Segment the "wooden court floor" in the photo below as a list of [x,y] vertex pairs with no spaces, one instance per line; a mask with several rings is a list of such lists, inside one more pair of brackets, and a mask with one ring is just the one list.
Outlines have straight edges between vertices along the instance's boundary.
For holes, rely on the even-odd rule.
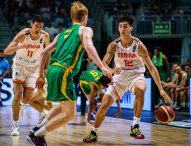
[[[113,118],[107,117],[104,122],[98,133],[98,142],[91,144],[86,144],[82,143],[82,139],[88,134],[91,128],[91,125],[87,125],[85,121],[85,117],[78,115],[75,121],[73,121],[59,129],[50,133],[46,137],[46,141],[47,139],[48,146],[140,146],[145,145],[150,146],[187,146],[191,145],[191,130],[187,129],[171,127],[167,126],[150,124],[151,123],[141,123],[141,129],[144,134],[146,138],[143,140],[137,140],[129,136],[130,128],[131,121],[127,120]],[[38,121],[40,117],[38,113],[31,108],[30,107],[26,107],[24,115],[20,120],[20,136],[10,136],[11,130],[11,118],[12,120],[11,111],[11,107],[2,107],[0,110],[0,146],[30,146],[26,139],[26,136],[28,132]]]

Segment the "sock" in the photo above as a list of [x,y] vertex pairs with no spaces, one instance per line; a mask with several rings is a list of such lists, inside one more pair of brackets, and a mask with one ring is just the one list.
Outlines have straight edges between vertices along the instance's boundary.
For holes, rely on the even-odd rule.
[[37,125],[37,127],[41,128],[43,126],[48,122],[48,119],[44,118],[42,122]]
[[137,124],[139,124],[140,120],[141,119],[134,116],[133,121],[133,126]]
[[93,131],[96,133],[97,132],[99,128],[97,128],[93,127]]
[[41,136],[39,137],[45,136],[45,135],[47,131],[46,127],[44,126],[42,127],[33,134],[36,136]]
[[18,127],[18,121],[14,121],[13,119],[13,125],[16,127]]

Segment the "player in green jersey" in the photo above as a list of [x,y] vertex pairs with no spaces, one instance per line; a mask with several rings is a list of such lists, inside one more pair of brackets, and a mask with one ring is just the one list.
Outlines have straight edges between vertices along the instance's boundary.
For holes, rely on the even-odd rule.
[[73,76],[78,73],[81,65],[84,48],[88,54],[98,66],[104,74],[110,78],[112,77],[111,72],[105,68],[101,61],[93,44],[92,40],[93,32],[91,28],[86,26],[88,18],[88,9],[80,2],[73,2],[71,9],[71,17],[73,24],[71,27],[57,35],[53,41],[48,45],[42,53],[41,56],[39,71],[39,76],[37,80],[37,87],[42,88],[45,81],[44,72],[43,68],[44,68],[45,63],[44,61],[48,55],[55,50],[54,54],[51,57],[49,66],[47,72],[48,91],[47,100],[50,101],[57,101],[61,103],[53,108],[44,119],[37,127],[33,128],[27,137],[27,140],[34,145],[47,145],[44,137],[46,133],[54,130],[64,125],[70,121],[75,119],[76,115],[76,101],[75,86],[73,80]]
[[[89,70],[82,72],[81,76],[80,77],[80,88],[81,88],[83,93],[85,94],[89,101],[89,104],[87,116],[87,122],[93,125],[94,121],[91,117],[92,117],[92,112],[95,110],[97,103],[102,101],[102,98],[104,94],[104,92],[103,90],[108,87],[109,84],[111,84],[111,79],[104,75],[101,71],[94,69],[89,69]],[[118,106],[118,110],[116,114],[117,118],[118,117],[120,116],[120,112],[121,110],[119,100],[116,101],[116,102]],[[99,96],[96,100],[96,95],[100,95]]]

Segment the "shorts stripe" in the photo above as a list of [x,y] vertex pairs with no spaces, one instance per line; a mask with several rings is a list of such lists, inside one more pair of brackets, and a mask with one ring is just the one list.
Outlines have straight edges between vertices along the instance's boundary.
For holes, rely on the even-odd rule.
[[82,85],[83,84],[88,84],[88,82],[86,81],[80,80],[80,87],[82,91],[84,94],[84,95],[88,96],[87,95]]
[[69,98],[66,92],[67,84],[67,79],[69,72],[70,71],[66,69],[64,74],[63,77],[62,82],[61,91],[64,95],[69,101],[73,101],[70,99],[70,96]]

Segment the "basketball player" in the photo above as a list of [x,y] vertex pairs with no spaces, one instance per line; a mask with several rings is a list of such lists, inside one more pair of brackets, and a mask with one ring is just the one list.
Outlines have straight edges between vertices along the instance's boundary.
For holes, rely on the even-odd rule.
[[74,24],[69,28],[57,35],[53,41],[47,46],[41,55],[40,67],[38,81],[37,79],[37,84],[39,88],[43,86],[45,80],[43,71],[44,67],[44,60],[51,52],[55,50],[54,54],[51,57],[49,66],[47,72],[48,90],[47,101],[56,101],[61,103],[51,109],[51,110],[41,123],[36,126],[38,127],[33,128],[29,135],[27,136],[27,140],[34,145],[47,145],[44,137],[46,133],[54,130],[64,125],[76,117],[76,98],[75,85],[73,81],[73,76],[79,72],[82,60],[83,53],[84,51],[83,47],[105,75],[111,78],[112,74],[104,66],[101,61],[93,44],[92,39],[93,33],[92,29],[86,26],[88,18],[88,9],[80,2],[73,2],[71,9],[71,17]]
[[[91,124],[95,123],[93,122],[95,121],[91,119],[91,115],[94,110],[95,110],[97,103],[102,101],[102,96],[103,98],[104,93],[103,89],[107,88],[110,83],[111,85],[111,79],[103,75],[104,74],[100,71],[95,69],[89,69],[89,70],[82,72],[81,76],[80,77],[80,87],[82,90],[82,91],[86,96],[89,101],[88,111],[87,118],[87,122]],[[120,115],[120,109],[121,111],[119,100],[117,100],[118,110],[116,114],[117,117],[121,116]],[[95,96],[98,95],[100,96],[96,99]]]
[[[103,98],[102,103],[97,113],[93,129],[89,135],[83,139],[83,142],[88,143],[97,141],[97,137],[96,133],[98,129],[103,121],[106,113],[108,109],[113,103],[116,100],[124,94],[128,90],[132,92],[136,97],[134,103],[134,113],[133,126],[131,127],[131,131],[130,136],[131,136],[137,139],[144,139],[144,135],[140,132],[139,126],[140,118],[144,102],[144,95],[146,88],[146,84],[144,75],[145,69],[145,65],[146,65],[159,89],[161,95],[167,102],[173,102],[164,91],[162,87],[160,82],[160,78],[157,70],[153,64],[148,54],[147,48],[145,46],[139,39],[135,38],[130,34],[133,29],[133,18],[129,17],[121,17],[118,22],[118,28],[120,35],[120,37],[109,44],[106,54],[103,59],[104,64],[111,72],[115,74],[113,77],[113,85],[109,86]],[[109,64],[114,55],[115,68],[109,68]]]
[[14,136],[18,136],[19,134],[19,125],[18,127],[19,117],[20,101],[22,100],[25,104],[29,103],[34,91],[36,80],[38,76],[39,61],[40,55],[44,48],[45,47],[49,44],[50,40],[48,33],[42,30],[44,25],[44,19],[39,14],[32,19],[31,28],[27,28],[22,30],[16,35],[12,41],[4,51],[5,55],[10,55],[16,52],[16,54],[13,60],[12,73],[13,83],[14,93],[14,97],[12,105],[13,119],[13,123],[11,135]]

